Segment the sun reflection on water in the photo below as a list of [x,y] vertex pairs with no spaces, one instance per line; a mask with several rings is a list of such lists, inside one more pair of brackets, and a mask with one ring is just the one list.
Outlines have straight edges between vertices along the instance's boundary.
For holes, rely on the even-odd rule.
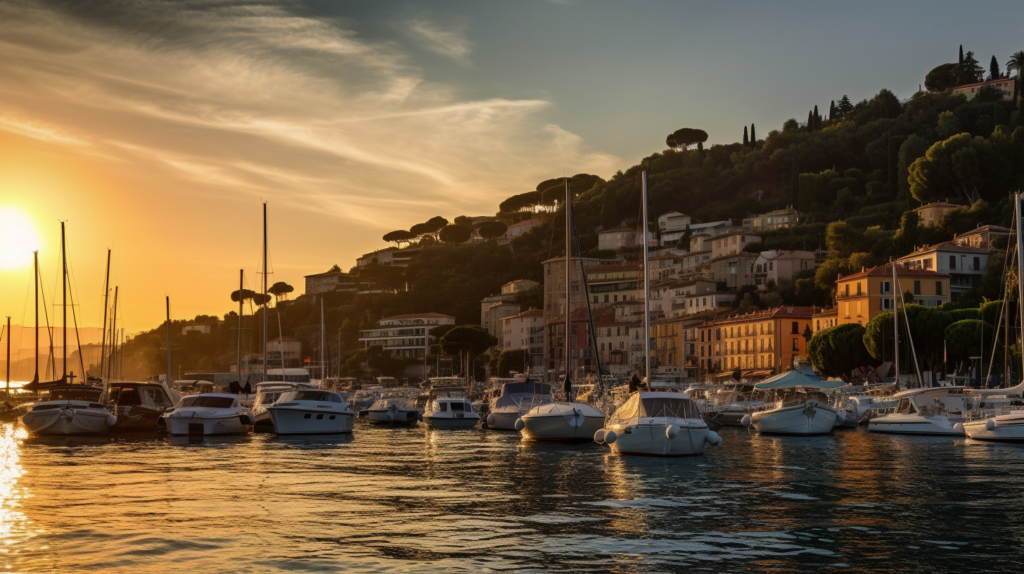
[[[24,472],[20,462],[20,451],[22,443],[27,436],[27,431],[13,424],[2,424],[0,428],[0,544],[0,553],[10,557],[12,553],[11,546],[21,538],[33,536],[27,529],[30,525],[24,513],[19,510],[21,503],[28,495],[24,487],[20,487],[18,482]],[[11,564],[5,564],[6,568],[11,568]],[[18,554],[16,549],[12,554]]]

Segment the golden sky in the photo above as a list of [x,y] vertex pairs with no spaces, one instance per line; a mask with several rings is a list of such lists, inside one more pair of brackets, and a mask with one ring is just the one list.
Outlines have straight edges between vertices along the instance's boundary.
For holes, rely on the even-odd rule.
[[[323,271],[336,263],[347,270],[359,254],[382,247],[381,234],[437,215],[490,214],[506,196],[528,190],[555,171],[611,173],[618,162],[613,156],[586,149],[579,137],[537,116],[549,104],[542,99],[470,98],[443,82],[431,81],[402,45],[389,40],[365,40],[348,28],[344,19],[303,16],[280,7],[221,4],[123,3],[112,14],[86,4],[57,8],[34,2],[0,3],[0,210],[21,212],[38,233],[47,298],[52,302],[58,283],[59,220],[66,220],[70,262],[80,306],[79,325],[99,325],[102,320],[103,273],[107,247],[114,251],[110,283],[120,285],[123,323],[130,332],[156,327],[164,316],[164,294],[171,296],[173,317],[188,318],[200,313],[222,314],[232,309],[228,293],[237,288],[238,268],[246,268],[249,286],[257,286],[262,200],[269,202],[272,280],[285,280],[302,292],[302,275]],[[422,48],[458,67],[471,66],[472,44],[455,28],[421,15],[403,23]],[[0,269],[0,313],[19,323],[31,323],[31,257],[26,253],[22,266]]]

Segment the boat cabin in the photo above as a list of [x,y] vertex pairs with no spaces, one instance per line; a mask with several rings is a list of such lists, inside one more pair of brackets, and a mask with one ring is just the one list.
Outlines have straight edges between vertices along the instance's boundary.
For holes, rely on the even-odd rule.
[[919,389],[901,392],[893,395],[898,401],[895,413],[904,414],[920,413],[925,416],[931,416],[946,413],[962,413],[967,409],[968,399],[963,387],[939,387],[941,388]]
[[298,389],[286,392],[279,399],[278,404],[288,403],[298,401],[327,402],[345,404],[345,400],[340,394],[330,391],[303,389]]
[[103,392],[102,388],[85,385],[66,384],[52,387],[39,389],[38,394],[39,398],[39,402],[50,401],[74,400],[94,403],[100,403]]
[[671,418],[700,419],[700,414],[696,405],[687,395],[682,393],[660,392],[654,393],[643,392],[635,393],[621,406],[617,409],[610,419],[609,423],[626,424],[633,420],[645,418],[657,418],[666,417]]
[[470,401],[464,398],[440,398],[430,403],[430,411],[433,413],[443,413],[441,412],[453,413],[457,416],[463,413],[474,412]]
[[162,385],[147,383],[110,383],[108,393],[108,403],[119,406],[142,406],[158,410],[162,410],[174,406],[171,398]]
[[238,408],[240,404],[238,397],[234,395],[224,394],[202,394],[186,396],[181,400],[176,408]]

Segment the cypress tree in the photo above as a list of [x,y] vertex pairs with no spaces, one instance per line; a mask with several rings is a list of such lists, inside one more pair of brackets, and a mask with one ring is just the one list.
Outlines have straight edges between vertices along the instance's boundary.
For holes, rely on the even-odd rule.
[[814,113],[815,129],[820,131],[821,125],[821,121],[822,121],[817,105],[815,105],[814,109]]
[[960,45],[959,50],[959,56],[958,65],[962,67],[964,60],[964,55],[962,45]]
[[814,124],[813,111],[809,110],[808,114],[807,125],[807,131],[812,133]]
[[995,56],[993,55],[990,62],[990,73],[992,81],[1001,77],[1000,66]]
[[745,147],[749,145],[748,133],[747,128],[748,127],[744,126],[743,139],[743,146]]
[[755,126],[752,122],[750,129],[750,134],[751,146],[755,146],[757,141],[755,127]]
[[832,100],[830,104],[830,107],[828,119],[831,120],[835,119],[836,113],[836,109],[834,100]]

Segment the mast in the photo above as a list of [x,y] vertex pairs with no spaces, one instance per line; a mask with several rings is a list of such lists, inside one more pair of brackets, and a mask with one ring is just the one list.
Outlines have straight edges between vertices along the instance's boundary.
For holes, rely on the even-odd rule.
[[39,338],[39,299],[38,295],[39,291],[38,280],[39,276],[38,265],[38,251],[34,251],[34,304],[35,326],[34,332],[35,344],[35,351],[34,372],[33,383],[39,383]]
[[237,335],[238,333],[237,350],[237,360],[236,373],[238,376],[240,386],[242,383],[241,377],[242,373],[242,316],[244,312],[244,299],[242,295],[244,287],[244,269],[240,269],[239,305],[238,322]]
[[648,237],[647,186],[647,173],[642,171],[642,238],[644,297],[644,330],[645,352],[645,372],[648,390],[650,389],[651,377],[650,310],[649,269]]
[[165,296],[166,304],[166,320],[167,326],[166,330],[167,350],[167,371],[166,382],[169,389],[172,382],[172,361],[171,338],[171,322],[169,304],[169,296]]
[[897,390],[900,388],[899,383],[899,351],[898,306],[897,292],[899,291],[895,264],[890,261],[892,268],[892,287],[893,309],[894,333],[894,354],[895,376],[895,385]]
[[565,377],[563,385],[566,401],[571,403],[572,384],[570,371],[571,367],[571,336],[570,332],[571,324],[571,279],[572,267],[571,260],[572,256],[571,239],[572,215],[572,200],[569,179],[565,178],[565,185],[565,266],[565,312],[564,317],[565,321],[564,336],[565,362]]
[[104,302],[103,325],[101,339],[101,352],[99,374],[101,378],[104,376],[104,369],[107,327],[107,317],[109,301],[109,276],[111,256],[111,251],[108,247],[108,249],[104,288]]
[[62,270],[62,312],[63,310],[62,320],[62,380],[67,378],[67,367],[66,363],[67,357],[67,323],[66,319],[67,313],[67,271],[65,241],[65,225],[63,221],[61,223],[61,248]]
[[10,323],[11,317],[7,315],[7,327],[6,325],[7,337],[6,362],[6,398],[5,400],[9,402],[10,398],[10,361],[11,339],[11,327]]
[[267,280],[268,276],[267,261],[267,205],[264,201],[263,206],[263,303],[263,351],[262,378],[263,382],[267,380],[267,301]]
[[277,315],[277,319],[279,330],[279,351],[281,362],[282,375],[282,379],[284,377],[285,359],[284,349],[283,332],[280,313],[278,310]]
[[[1024,268],[1021,264],[1024,263],[1024,252],[1021,251],[1024,249],[1024,241],[1021,234],[1021,222],[1022,218],[1021,207],[1021,196],[1019,190],[1015,195],[1015,214],[1017,221],[1017,242],[1018,264],[1018,275],[1020,275],[1020,269]],[[1018,278],[1018,307],[1023,331],[1024,329],[1024,286]],[[1022,369],[1024,369],[1024,357],[1022,357]],[[1022,379],[1024,379],[1024,370],[1022,370]]]
[[111,330],[111,339],[113,351],[109,362],[107,366],[107,378],[110,379],[113,371],[114,353],[116,353],[117,346],[116,339],[116,326],[118,302],[118,293],[119,287],[115,285],[115,293],[112,317]]
[[[321,367],[320,379],[322,380],[326,379],[325,360],[325,356],[324,354],[326,341],[324,311],[324,299],[322,295],[320,299],[321,305],[320,354],[320,369]],[[284,364],[283,357],[283,345],[282,348],[282,368]],[[279,315],[279,321],[280,319],[280,313]]]

